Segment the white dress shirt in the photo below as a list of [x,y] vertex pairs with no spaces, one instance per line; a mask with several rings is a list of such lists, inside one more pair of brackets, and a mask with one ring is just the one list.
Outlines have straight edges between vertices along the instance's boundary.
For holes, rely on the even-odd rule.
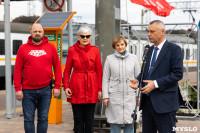
[[[155,46],[155,45],[153,46],[158,48],[156,58],[157,61],[157,58],[163,46],[166,41],[166,39],[162,42],[157,46]],[[155,88],[159,88],[159,87],[156,80],[154,80],[154,82]],[[151,59],[152,61],[154,51],[154,49],[152,53]],[[149,62],[151,63],[151,61]],[[149,65],[151,66],[151,64]]]

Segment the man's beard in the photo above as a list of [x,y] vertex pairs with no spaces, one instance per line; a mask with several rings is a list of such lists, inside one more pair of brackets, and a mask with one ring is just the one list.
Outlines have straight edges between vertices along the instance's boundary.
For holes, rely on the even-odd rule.
[[35,42],[40,42],[43,38],[43,36],[40,36],[38,35],[34,37],[32,35],[32,40]]

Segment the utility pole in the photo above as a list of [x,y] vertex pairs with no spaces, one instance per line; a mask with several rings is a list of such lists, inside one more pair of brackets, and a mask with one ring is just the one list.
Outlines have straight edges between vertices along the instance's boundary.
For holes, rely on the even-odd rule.
[[[95,28],[96,32],[95,34],[96,36],[95,41],[95,45],[98,46],[98,47],[100,51],[102,62],[103,65],[107,56],[107,55],[112,54],[114,50],[113,51],[112,45],[112,41],[115,36],[120,35],[120,0],[96,0],[96,13]],[[103,103],[101,102],[96,105],[96,109],[95,114],[102,116],[104,113],[105,108],[103,107]],[[97,111],[98,109],[98,113]]]
[[11,117],[12,119],[12,92],[11,88],[12,90],[11,82],[12,78],[11,80],[11,51],[10,34],[10,0],[5,0],[4,3],[4,24],[5,40],[5,75],[6,81],[5,79],[6,89],[6,117],[10,119]]
[[[68,47],[72,46],[73,44],[73,30],[72,19],[70,19],[67,26],[68,32]],[[67,11],[72,11],[72,0],[67,0]]]
[[148,11],[143,9],[141,11],[141,26],[142,24],[141,29],[143,32],[143,27],[144,21],[143,23],[144,19],[143,18],[145,13]]
[[104,63],[106,56],[113,53],[112,42],[112,40],[115,36],[120,35],[120,0],[96,0],[96,18],[95,22],[96,32],[96,46],[98,46],[101,54],[102,59],[102,63]]
[[198,113],[197,111],[198,115],[200,112],[199,111],[200,103],[199,99],[200,99],[200,81],[199,83],[200,77],[200,32],[199,34],[200,30],[200,21],[199,19],[197,34],[198,32],[198,37],[197,41],[198,39],[197,46],[197,51],[198,49],[197,54],[197,66],[198,64],[197,69],[198,67],[197,76],[198,74],[197,79],[198,82],[196,83],[198,83],[197,88],[197,94],[199,94],[197,97],[198,97],[197,100],[197,107],[198,111],[197,109]]

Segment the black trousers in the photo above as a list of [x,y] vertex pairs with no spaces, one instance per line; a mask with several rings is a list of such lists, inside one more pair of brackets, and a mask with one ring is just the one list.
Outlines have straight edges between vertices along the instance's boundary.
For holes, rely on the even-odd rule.
[[95,105],[97,104],[88,103],[90,104],[72,104],[73,115],[74,119],[74,133],[93,133],[93,127],[94,119]]

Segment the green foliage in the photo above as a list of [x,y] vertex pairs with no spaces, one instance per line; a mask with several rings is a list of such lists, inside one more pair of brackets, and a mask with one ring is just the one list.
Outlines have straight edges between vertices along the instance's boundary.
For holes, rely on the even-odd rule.
[[186,83],[190,81],[182,81],[182,83],[181,81],[179,85],[183,88],[185,88],[185,91],[188,86],[188,96],[189,100],[193,102],[197,102],[197,91],[196,91],[188,84]]
[[184,112],[180,109],[176,112],[178,113],[182,113]]
[[197,92],[190,86],[188,86],[189,98],[191,101],[196,102],[197,102]]

